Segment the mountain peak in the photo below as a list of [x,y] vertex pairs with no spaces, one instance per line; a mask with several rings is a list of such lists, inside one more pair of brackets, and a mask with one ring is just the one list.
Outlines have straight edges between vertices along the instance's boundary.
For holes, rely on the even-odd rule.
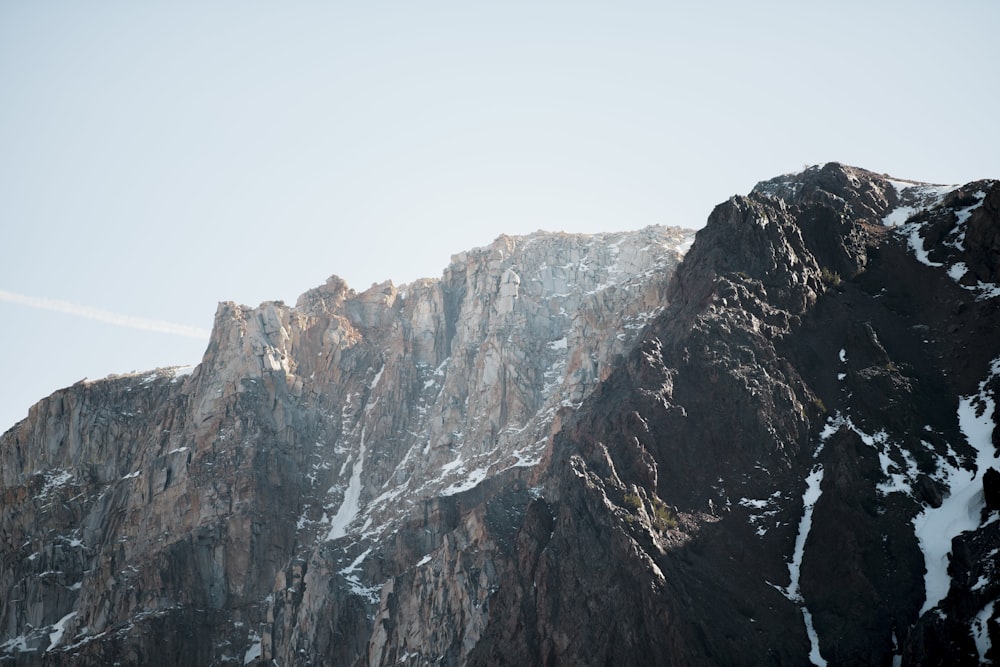
[[716,207],[698,234],[664,226],[616,234],[500,236],[488,245],[456,254],[439,278],[353,290],[335,275],[295,304],[220,305],[204,361],[191,372],[157,372],[75,385],[41,400],[23,423],[0,438],[2,569],[0,573],[0,656],[24,664],[480,664],[683,664],[746,663],[971,664],[993,658],[1000,565],[995,407],[1000,385],[1000,184],[994,181],[939,187],[832,163],[768,180]]

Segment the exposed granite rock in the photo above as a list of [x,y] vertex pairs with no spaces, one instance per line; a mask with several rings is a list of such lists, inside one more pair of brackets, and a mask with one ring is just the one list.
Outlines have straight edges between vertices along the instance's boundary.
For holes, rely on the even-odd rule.
[[[0,441],[4,567],[0,572],[0,654],[24,664],[218,664],[279,656],[287,664],[297,663],[301,644],[327,661],[350,662],[366,654],[381,583],[407,569],[434,548],[453,543],[461,514],[461,492],[488,478],[526,478],[545,453],[558,407],[579,404],[665,302],[666,286],[691,231],[653,227],[638,232],[589,236],[538,233],[524,238],[502,237],[489,246],[456,255],[441,280],[424,280],[399,288],[387,282],[357,294],[336,277],[302,296],[294,309],[276,301],[256,308],[220,303],[209,347],[198,368],[162,371],[78,384],[43,400]],[[380,585],[360,584],[370,569]]]

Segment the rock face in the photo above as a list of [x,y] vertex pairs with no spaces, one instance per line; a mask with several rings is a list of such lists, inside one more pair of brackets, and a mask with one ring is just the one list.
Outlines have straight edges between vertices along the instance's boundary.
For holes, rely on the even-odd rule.
[[352,292],[336,277],[302,296],[295,307],[221,305],[205,360],[188,375],[167,371],[76,385],[43,400],[0,441],[2,563],[0,581],[0,656],[16,664],[545,665],[750,664],[975,664],[995,659],[1000,571],[997,399],[1000,375],[1000,182],[934,187],[831,163],[760,183],[750,194],[719,204],[680,263],[692,233],[660,228],[591,237],[544,234],[508,239],[455,257],[441,280]]
[[431,552],[451,544],[470,498],[501,482],[530,480],[548,453],[557,411],[579,405],[665,304],[669,280],[693,231],[649,227],[639,232],[590,236],[539,233],[523,238],[500,237],[491,246],[456,255],[442,277],[397,288],[389,282],[357,294],[336,277],[302,296],[294,308],[270,302],[255,309],[221,303],[206,356],[196,369],[169,370],[75,385],[43,400],[0,441],[3,568],[0,572],[0,655],[23,664],[209,664],[274,659],[292,665],[308,654],[320,662],[351,663],[366,655],[382,590]]

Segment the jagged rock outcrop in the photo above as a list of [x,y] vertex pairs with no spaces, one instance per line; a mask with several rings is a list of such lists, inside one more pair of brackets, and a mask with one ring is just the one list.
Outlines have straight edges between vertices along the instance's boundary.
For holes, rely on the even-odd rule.
[[338,665],[975,664],[996,658],[1000,539],[996,507],[1000,438],[995,409],[1000,373],[1000,182],[984,180],[959,187],[924,185],[833,163],[772,179],[718,206],[674,273],[691,233],[658,227],[623,235],[502,237],[488,247],[457,255],[441,279],[353,292],[336,277],[302,296],[294,308],[276,302],[253,309],[223,303],[203,362],[186,375],[167,371],[76,385],[45,399],[0,441],[3,567],[0,571],[0,646],[5,660],[19,664],[334,664]]
[[[983,499],[983,476],[998,459],[994,409],[1000,374],[996,272],[968,276],[968,266],[987,267],[996,247],[968,244],[971,227],[996,229],[1000,184],[988,180],[953,189],[895,181],[865,171],[834,164],[761,184],[747,197],[736,197],[716,208],[671,285],[668,309],[649,326],[638,346],[556,436],[542,499],[554,510],[538,576],[526,590],[538,591],[527,612],[522,598],[494,610],[495,631],[482,633],[476,645],[495,652],[481,663],[632,664],[891,664],[974,664],[992,657],[997,554],[997,518]],[[508,628],[537,622],[535,635]]]
[[196,369],[168,370],[74,385],[42,401],[0,441],[3,569],[0,573],[0,656],[24,664],[216,664],[274,657],[293,665],[303,649],[327,662],[351,662],[366,654],[382,583],[454,538],[469,491],[485,480],[528,478],[546,452],[558,408],[579,404],[634,341],[645,322],[664,308],[667,283],[693,231],[649,227],[639,232],[590,236],[538,233],[524,238],[500,237],[491,246],[456,255],[441,280],[424,280],[399,288],[387,282],[357,294],[336,277],[302,296],[294,308],[277,302],[253,308],[221,303],[206,356]]

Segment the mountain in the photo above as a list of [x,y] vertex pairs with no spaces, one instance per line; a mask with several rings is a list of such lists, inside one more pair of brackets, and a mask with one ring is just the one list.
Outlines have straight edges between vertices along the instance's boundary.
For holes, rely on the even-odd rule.
[[959,187],[916,183],[833,163],[772,179],[716,207],[699,233],[667,227],[592,236],[536,233],[456,255],[440,279],[354,292],[335,276],[290,306],[221,304],[204,361],[193,369],[168,369],[74,385],[42,400],[0,440],[0,662],[19,665],[134,664],[426,665],[977,664],[994,658],[995,601],[1000,595],[1000,430],[994,427],[1000,367],[1000,182],[982,180]]
[[[279,654],[293,663],[301,642],[312,642],[324,660],[351,662],[366,642],[384,581],[405,572],[449,539],[472,499],[492,486],[531,479],[547,451],[558,412],[579,405],[665,304],[666,285],[694,232],[656,227],[626,234],[577,235],[537,233],[523,238],[501,237],[488,247],[456,255],[440,280],[425,280],[398,288],[387,282],[357,294],[336,277],[301,297],[295,307],[269,302],[255,309],[221,303],[204,361],[195,369],[169,369],[75,385],[43,400],[0,441],[4,565],[0,579],[0,643],[3,653],[25,663],[220,664]],[[333,628],[305,630],[327,615],[344,620],[355,639],[331,648]]]

